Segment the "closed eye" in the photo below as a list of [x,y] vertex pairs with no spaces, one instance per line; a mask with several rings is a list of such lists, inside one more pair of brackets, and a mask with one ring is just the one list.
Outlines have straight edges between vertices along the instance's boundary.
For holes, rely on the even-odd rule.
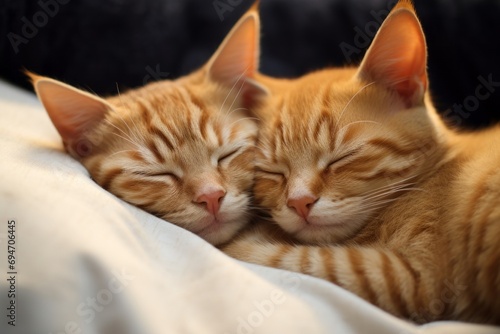
[[277,178],[285,178],[285,177],[284,173],[278,171],[274,171],[260,168],[261,167],[256,167],[256,172],[259,172],[264,174],[270,176]]
[[223,155],[218,158],[218,163],[220,163],[227,159],[228,159],[236,154],[239,150],[239,148],[234,150],[228,153]]
[[336,164],[353,156],[359,152],[360,150],[361,149],[357,149],[341,156],[340,157],[335,159],[328,164],[327,168],[331,167],[331,166]]
[[176,180],[180,179],[179,178],[175,173],[169,172],[168,171],[155,173],[146,172],[138,171],[134,171],[133,174],[142,176],[151,177],[170,177]]

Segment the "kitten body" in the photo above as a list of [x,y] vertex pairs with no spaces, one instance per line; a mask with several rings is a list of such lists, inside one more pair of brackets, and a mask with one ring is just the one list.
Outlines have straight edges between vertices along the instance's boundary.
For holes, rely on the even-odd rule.
[[[359,68],[330,69],[316,72],[295,80],[276,80],[262,76],[258,79],[269,87],[271,93],[263,107],[257,112],[264,121],[260,130],[256,160],[257,175],[254,190],[257,204],[272,217],[274,224],[264,219],[222,248],[226,253],[240,260],[304,273],[328,280],[353,292],[372,303],[395,315],[421,323],[439,320],[457,320],[500,325],[500,251],[497,246],[500,236],[500,126],[476,133],[460,133],[447,128],[434,110],[427,91],[425,39],[410,2],[401,1],[385,21]],[[286,234],[270,225],[277,224]]]

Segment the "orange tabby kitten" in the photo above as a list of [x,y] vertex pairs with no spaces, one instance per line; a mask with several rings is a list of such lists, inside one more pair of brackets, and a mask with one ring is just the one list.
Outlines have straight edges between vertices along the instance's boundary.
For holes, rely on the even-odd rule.
[[126,201],[197,234],[214,244],[227,241],[249,221],[250,193],[254,178],[254,149],[258,126],[247,114],[247,108],[258,102],[265,90],[250,80],[257,70],[258,62],[257,34],[258,16],[250,11],[237,24],[208,63],[199,70],[178,80],[157,82],[121,95],[103,99],[52,79],[31,75],[38,95],[63,140],[65,149],[86,167],[94,180],[104,188]]
[[400,1],[383,24],[359,68],[329,69],[310,74],[296,80],[282,81],[261,77],[260,81],[269,87],[271,95],[259,112],[264,121],[259,135],[256,168],[255,199],[281,228],[304,245],[281,241],[282,234],[265,221],[256,229],[249,229],[223,248],[225,252],[241,260],[308,274],[331,281],[391,313],[420,323],[443,319],[500,324],[500,147],[500,130],[499,126],[481,132],[462,134],[447,128],[438,116],[429,99],[425,37],[410,1]]

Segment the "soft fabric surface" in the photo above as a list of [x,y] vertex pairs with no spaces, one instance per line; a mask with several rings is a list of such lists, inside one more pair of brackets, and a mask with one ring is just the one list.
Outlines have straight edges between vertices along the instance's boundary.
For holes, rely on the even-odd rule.
[[[2,277],[0,283],[1,333],[141,333],[245,333],[387,333],[500,333],[500,329],[454,323],[436,323],[421,327],[396,319],[341,288],[321,280],[289,272],[245,264],[229,258],[198,237],[121,201],[95,184],[81,165],[64,153],[59,137],[35,96],[0,82],[0,174],[2,178],[0,189],[0,269]],[[12,288],[5,278],[7,274],[7,222],[14,219],[16,223],[16,327],[7,325],[8,290]]]

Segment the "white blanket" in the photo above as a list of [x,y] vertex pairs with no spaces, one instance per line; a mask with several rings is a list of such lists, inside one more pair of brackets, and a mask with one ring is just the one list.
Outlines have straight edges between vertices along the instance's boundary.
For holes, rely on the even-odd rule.
[[454,323],[436,323],[421,327],[397,319],[333,284],[307,276],[238,262],[228,257],[198,237],[127,204],[102,189],[90,179],[84,167],[64,153],[58,134],[35,96],[0,81],[0,280],[0,332],[29,334],[90,333],[126,334],[211,333],[232,334],[275,333],[298,334],[321,333],[500,333],[500,329]]

